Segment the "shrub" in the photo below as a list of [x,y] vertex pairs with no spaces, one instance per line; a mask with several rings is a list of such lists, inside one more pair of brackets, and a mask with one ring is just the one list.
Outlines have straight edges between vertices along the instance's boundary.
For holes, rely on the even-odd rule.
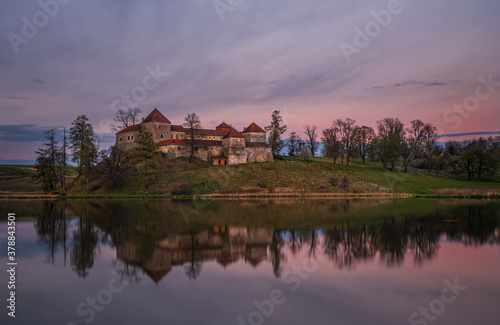
[[341,181],[341,185],[342,189],[343,189],[347,192],[349,191],[350,185],[350,178],[349,180],[348,176],[343,176]]
[[329,178],[329,182],[332,187],[337,187],[339,184],[339,179],[337,177],[333,176]]

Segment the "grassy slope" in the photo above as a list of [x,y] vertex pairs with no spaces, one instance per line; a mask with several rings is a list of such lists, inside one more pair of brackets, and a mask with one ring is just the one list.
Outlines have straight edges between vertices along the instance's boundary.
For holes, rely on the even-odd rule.
[[[446,175],[442,176],[428,176],[426,172],[415,172],[408,174],[400,172],[384,172],[379,163],[370,163],[364,164],[355,160],[348,169],[340,164],[335,165],[324,158],[316,158],[309,164],[298,159],[288,158],[271,163],[263,163],[234,166],[214,166],[209,163],[200,161],[190,164],[183,158],[172,161],[166,161],[157,174],[150,181],[150,187],[148,191],[144,191],[144,178],[139,175],[134,175],[129,178],[126,185],[115,191],[108,189],[96,175],[93,179],[91,195],[115,195],[147,194],[152,195],[230,193],[267,194],[271,192],[278,193],[347,192],[339,186],[334,187],[330,183],[331,177],[341,179],[345,174],[349,177],[351,184],[348,193],[366,193],[389,192],[412,193],[432,193],[436,190],[445,189],[500,191],[500,179],[498,175],[494,177],[486,178],[481,182],[470,182],[464,177]],[[69,192],[74,195],[87,194],[83,185],[78,180]]]
[[[41,181],[32,179],[36,171],[34,166],[30,165],[0,165],[0,193],[5,192],[27,193],[34,194],[43,194]],[[76,169],[73,167],[69,167],[69,172],[70,174],[67,178],[67,184],[71,183],[76,177]]]

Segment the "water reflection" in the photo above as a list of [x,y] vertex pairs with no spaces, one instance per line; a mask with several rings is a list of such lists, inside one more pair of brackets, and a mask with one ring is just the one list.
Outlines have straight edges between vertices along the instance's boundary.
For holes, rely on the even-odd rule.
[[[500,223],[499,210],[496,205],[471,203],[464,207],[442,205],[427,212],[407,212],[386,214],[388,203],[393,211],[395,203],[391,202],[374,207],[374,201],[317,201],[289,204],[271,201],[259,202],[207,202],[200,206],[199,202],[150,201],[122,202],[59,201],[55,202],[43,202],[35,223],[38,240],[46,249],[48,262],[54,264],[59,251],[65,265],[69,252],[69,260],[73,271],[80,277],[88,276],[94,264],[94,258],[101,245],[115,246],[116,260],[115,266],[117,273],[129,280],[140,281],[144,274],[158,284],[174,268],[182,268],[189,279],[197,280],[203,269],[203,263],[213,261],[225,268],[238,261],[243,260],[255,267],[266,261],[270,261],[275,278],[281,277],[288,257],[302,252],[313,258],[317,254],[326,255],[337,269],[354,268],[358,263],[378,259],[385,267],[397,267],[409,261],[419,266],[435,258],[443,240],[461,243],[468,246],[500,245]],[[188,224],[180,213],[197,206],[196,214]]]

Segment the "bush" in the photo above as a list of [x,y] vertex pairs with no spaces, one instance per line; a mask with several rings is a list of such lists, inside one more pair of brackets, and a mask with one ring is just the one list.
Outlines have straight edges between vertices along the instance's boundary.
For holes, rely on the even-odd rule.
[[341,185],[342,189],[343,189],[347,192],[349,191],[350,185],[350,178],[349,180],[348,176],[343,176],[341,183]]
[[339,179],[337,177],[333,176],[329,178],[329,182],[332,187],[337,187],[339,184]]
[[270,183],[272,184],[268,184],[267,187],[269,193],[274,193],[276,188],[274,184]]

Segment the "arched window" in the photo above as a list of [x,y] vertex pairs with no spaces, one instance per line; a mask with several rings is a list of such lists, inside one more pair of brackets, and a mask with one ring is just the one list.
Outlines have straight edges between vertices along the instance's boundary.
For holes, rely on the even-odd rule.
[[130,141],[130,136],[128,136],[128,141]]
[[178,139],[179,138],[177,133],[176,135],[176,139]]
[[161,138],[163,139],[163,134],[161,134]]
[[121,143],[123,139],[122,138],[121,136],[119,139],[119,140]]
[[134,138],[134,136],[132,136],[131,139],[132,141]]

